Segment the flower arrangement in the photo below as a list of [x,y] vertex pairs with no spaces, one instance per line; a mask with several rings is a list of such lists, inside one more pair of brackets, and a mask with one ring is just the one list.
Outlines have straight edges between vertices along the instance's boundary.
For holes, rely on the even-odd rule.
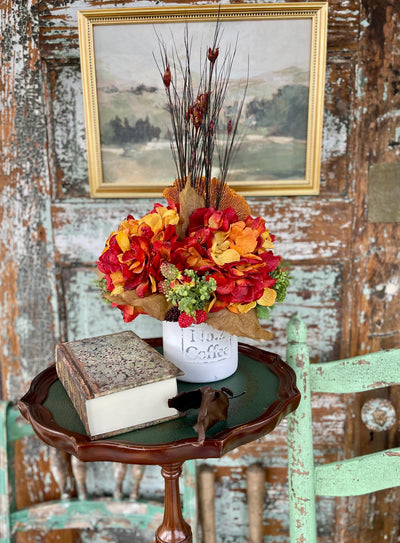
[[[284,300],[289,281],[288,272],[281,264],[281,257],[273,254],[274,240],[261,217],[252,218],[247,202],[226,184],[228,169],[237,148],[236,135],[245,92],[237,104],[227,124],[223,127],[219,120],[227,88],[234,52],[228,51],[219,68],[219,23],[217,23],[212,46],[208,50],[198,86],[195,91],[190,64],[190,40],[185,32],[185,61],[180,60],[175,49],[170,60],[165,44],[159,37],[162,64],[158,66],[166,93],[172,126],[171,146],[178,176],[173,186],[165,189],[163,195],[167,201],[167,205],[155,204],[153,210],[138,220],[129,215],[109,237],[96,266],[104,276],[102,281],[104,296],[122,311],[124,320],[130,322],[143,312],[161,320],[177,321],[181,327],[204,322],[219,330],[256,339],[268,339],[272,336],[260,325],[259,318],[266,318],[274,304]],[[218,154],[220,174],[218,179],[212,176],[213,155]],[[178,88],[178,71],[183,84]]]

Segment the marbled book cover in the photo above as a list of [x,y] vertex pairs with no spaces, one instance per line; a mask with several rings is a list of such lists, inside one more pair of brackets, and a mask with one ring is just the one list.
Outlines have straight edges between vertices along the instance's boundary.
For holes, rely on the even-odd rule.
[[117,333],[60,344],[56,348],[56,362],[61,349],[68,356],[88,388],[88,399],[170,378],[176,377],[183,373],[178,368],[147,343],[130,330]]
[[90,435],[86,411],[86,400],[177,377],[184,373],[131,330],[117,333],[75,341],[62,343],[56,346],[56,367],[58,376],[85,426],[86,431]]

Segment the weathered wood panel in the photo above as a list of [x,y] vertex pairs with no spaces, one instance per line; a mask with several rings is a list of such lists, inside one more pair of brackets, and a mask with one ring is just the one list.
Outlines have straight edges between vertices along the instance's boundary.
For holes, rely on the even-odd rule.
[[350,165],[351,154],[349,150],[354,144],[352,140],[352,108],[354,104],[354,87],[355,55],[346,55],[328,52],[326,72],[326,87],[324,105],[323,141],[321,163],[321,195],[331,194],[342,197],[346,197],[349,187],[351,170]]
[[[153,200],[90,201],[88,188],[78,44],[77,17],[78,9],[126,7],[141,4],[134,1],[66,0],[59,2],[2,2],[0,28],[2,56],[0,92],[0,127],[1,133],[0,190],[2,196],[0,250],[1,285],[0,312],[4,333],[1,339],[1,367],[4,395],[17,399],[32,376],[52,360],[54,342],[124,329],[119,312],[105,307],[92,283],[94,264],[108,234],[128,212],[141,217],[152,207]],[[399,224],[368,223],[368,173],[371,166],[399,161],[400,68],[399,64],[400,8],[396,0],[333,0],[329,2],[328,50],[320,197],[254,198],[250,201],[254,215],[263,215],[276,238],[276,249],[292,263],[294,280],[287,302],[275,310],[270,324],[277,337],[267,348],[284,354],[284,331],[289,317],[299,310],[308,325],[312,357],[324,360],[398,345],[400,334],[399,272]],[[219,513],[225,515],[220,540],[241,542],[247,538],[246,526],[244,466],[261,459],[267,470],[266,516],[264,520],[265,542],[287,542],[287,517],[284,504],[286,446],[284,426],[271,436],[216,463]],[[388,493],[361,500],[322,502],[319,515],[321,542],[396,541],[399,532],[398,493]],[[358,417],[363,398],[356,397],[345,406],[342,402],[318,398],[316,434],[318,460],[373,450],[386,443],[399,444],[397,429],[371,438]],[[29,442],[20,454],[22,466],[31,458],[36,474],[43,473],[44,482],[39,484],[35,474],[21,474],[19,489],[21,502],[54,496],[45,454]],[[159,324],[140,318],[134,324],[142,335],[160,335]],[[81,534],[82,541],[126,541],[126,534]],[[31,541],[66,541],[63,534],[31,534]],[[392,390],[391,400],[400,413],[400,391]],[[235,506],[231,515],[225,508],[230,499]],[[349,414],[344,427],[345,407]]]
[[[392,143],[398,141],[400,98],[397,86],[400,66],[399,60],[400,7],[397,2],[363,0],[360,4],[360,39],[357,69],[357,101],[353,117],[357,118],[356,182],[354,186],[355,218],[354,231],[357,237],[352,247],[352,276],[356,283],[362,282],[364,287],[354,289],[350,317],[353,326],[351,336],[351,355],[399,345],[399,315],[400,307],[398,294],[399,274],[399,261],[398,242],[400,233],[399,224],[367,223],[368,209],[368,172],[371,165],[386,162],[399,162],[398,147]],[[349,542],[354,543],[363,538],[374,543],[382,540],[378,530],[385,534],[385,540],[395,543],[399,534],[399,521],[398,514],[399,490],[392,490],[345,502],[344,510],[348,507],[351,532],[347,531]],[[374,435],[372,440],[368,431],[360,420],[359,409],[368,396],[360,396],[348,409],[354,411],[355,416],[349,423],[349,432],[347,436],[347,454],[354,452],[368,453],[386,446],[394,446],[399,443],[399,436],[385,432]],[[339,534],[343,539],[346,528],[339,521]],[[394,402],[399,410],[399,393],[393,391]]]
[[[87,0],[73,0],[69,2],[63,2],[61,6],[54,2],[42,1],[40,17],[40,40],[42,56],[52,58],[56,57],[61,58],[79,56],[78,36],[76,31],[77,25],[77,11],[81,9],[104,8],[120,8],[140,5],[140,2],[127,0],[113,1]],[[333,50],[352,50],[357,49],[359,25],[359,0],[330,0],[329,5],[329,24],[328,47]],[[64,45],[67,39],[70,44],[70,49],[67,53]],[[178,4],[189,3],[180,1],[173,3]],[[165,4],[172,3],[166,0]],[[305,0],[294,0],[299,2]]]
[[[275,236],[275,251],[291,262],[343,262],[343,256],[351,245],[352,229],[352,213],[350,205],[344,205],[347,200],[340,199],[280,198],[257,200],[253,198],[248,200],[252,211],[253,216],[263,216],[269,229]],[[154,202],[164,202],[161,195],[157,200],[136,199],[120,202],[110,201],[106,203],[98,201],[87,204],[75,203],[57,204],[52,206],[54,244],[57,262],[61,264],[79,263],[92,264],[98,259],[108,236],[129,213],[138,218],[149,212],[153,207]]]
[[[39,371],[47,364],[48,354],[53,351],[56,320],[55,309],[54,269],[52,262],[51,225],[49,211],[49,182],[46,151],[47,147],[46,124],[43,109],[44,84],[37,47],[37,19],[30,2],[23,6],[10,2],[2,2],[0,16],[2,62],[0,68],[1,72],[0,103],[0,120],[3,158],[0,162],[0,186],[2,202],[1,207],[0,264],[2,283],[0,308],[2,327],[6,332],[1,335],[3,396],[15,398],[22,394],[32,373]],[[14,28],[24,28],[24,33],[19,35],[14,33]],[[36,334],[36,327],[41,327],[41,335]]]
[[82,86],[79,62],[76,60],[58,63],[48,62],[46,66],[49,102],[47,106],[50,112],[49,119],[49,126],[52,142],[53,160],[50,166],[52,174],[54,196],[61,199],[66,198],[89,197],[88,171]]

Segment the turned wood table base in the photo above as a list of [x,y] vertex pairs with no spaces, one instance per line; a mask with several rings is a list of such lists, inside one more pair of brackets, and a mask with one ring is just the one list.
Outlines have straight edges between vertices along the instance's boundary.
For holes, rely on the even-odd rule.
[[179,478],[182,472],[182,467],[183,463],[178,462],[171,464],[162,465],[161,473],[165,481],[165,494],[164,517],[161,525],[156,532],[156,543],[192,543],[192,533],[191,528],[187,522],[183,519],[179,489]]

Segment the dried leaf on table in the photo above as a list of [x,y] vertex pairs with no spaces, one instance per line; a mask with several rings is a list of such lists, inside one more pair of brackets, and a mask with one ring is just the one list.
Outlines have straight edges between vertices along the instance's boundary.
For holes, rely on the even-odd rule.
[[222,390],[218,391],[209,386],[202,387],[202,400],[198,417],[197,423],[194,428],[198,435],[198,442],[203,443],[205,439],[205,435],[206,431],[219,421],[224,421],[227,419],[229,404],[229,396],[234,395],[229,389],[223,388]]
[[191,409],[199,409],[198,419],[194,428],[198,435],[198,439],[200,443],[204,443],[206,431],[219,421],[224,421],[227,419],[229,404],[229,400],[233,395],[232,391],[224,387],[220,390],[216,390],[209,386],[205,386],[189,392],[184,392],[179,394],[173,398],[168,400],[168,406],[176,409],[181,412]]

